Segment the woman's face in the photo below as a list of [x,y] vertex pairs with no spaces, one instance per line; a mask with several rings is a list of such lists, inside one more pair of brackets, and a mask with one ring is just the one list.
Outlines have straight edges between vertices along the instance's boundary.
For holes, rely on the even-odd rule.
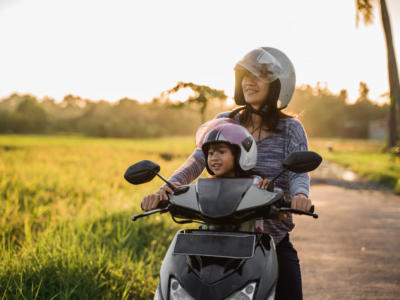
[[243,76],[242,83],[242,88],[244,96],[246,103],[252,105],[254,109],[259,109],[266,99],[268,94],[270,84],[264,80],[256,76],[249,72],[245,72],[247,73]]

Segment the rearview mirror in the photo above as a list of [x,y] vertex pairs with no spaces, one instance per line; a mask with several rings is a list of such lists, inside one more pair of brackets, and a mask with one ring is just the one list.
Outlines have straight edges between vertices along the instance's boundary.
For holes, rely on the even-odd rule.
[[157,174],[160,170],[160,166],[157,164],[151,161],[147,160],[143,160],[141,161],[136,163],[130,166],[126,171],[124,175],[124,178],[129,182],[136,185],[148,182],[152,180]]
[[296,173],[303,173],[312,171],[318,167],[322,161],[322,157],[315,152],[311,151],[300,151],[296,152],[293,152],[286,157],[282,163],[283,167],[286,169]]

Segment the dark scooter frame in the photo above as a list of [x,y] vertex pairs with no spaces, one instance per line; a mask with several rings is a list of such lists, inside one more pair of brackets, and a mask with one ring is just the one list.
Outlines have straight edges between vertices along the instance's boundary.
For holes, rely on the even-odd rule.
[[[224,178],[200,179],[194,184],[175,188],[159,174],[160,166],[150,161],[142,161],[128,168],[124,176],[130,183],[140,184],[151,180],[158,175],[174,190],[174,194],[169,196],[169,201],[162,201],[157,209],[132,217],[133,221],[152,214],[169,212],[173,220],[179,224],[198,222],[202,224],[198,230],[185,229],[178,231],[171,243],[161,266],[159,283],[155,296],[157,300],[193,299],[200,300],[255,300],[274,299],[276,285],[278,278],[278,266],[274,242],[270,235],[261,233],[239,231],[240,225],[246,221],[263,218],[276,218],[283,211],[319,217],[312,210],[308,212],[291,209],[290,204],[284,201],[283,192],[280,188],[274,187],[274,182],[283,172],[274,177],[265,191],[252,183],[252,178]],[[315,152],[304,151],[291,153],[282,163],[284,168],[297,173],[311,171],[318,167],[323,159]]]

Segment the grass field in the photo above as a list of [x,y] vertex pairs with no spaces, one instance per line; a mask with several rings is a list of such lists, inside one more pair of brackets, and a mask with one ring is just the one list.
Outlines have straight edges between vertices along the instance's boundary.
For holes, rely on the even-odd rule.
[[[181,164],[194,148],[194,138],[153,139],[145,140],[99,139],[75,137],[16,136],[0,136],[0,299],[152,299],[162,258],[172,236],[179,227],[165,215],[157,215],[132,223],[130,216],[140,211],[139,202],[144,195],[157,189],[161,182],[157,179],[140,187],[128,184],[123,178],[123,174],[128,166],[139,160],[148,159],[158,162],[161,166],[161,173],[167,177]],[[399,164],[390,161],[390,157],[379,152],[381,145],[352,141],[332,140],[333,152],[327,151],[327,140],[313,140],[310,147],[321,153],[324,158],[340,162],[354,167],[358,164],[361,173],[366,169],[371,169],[372,163],[376,161],[380,168],[387,165],[385,172],[399,178]]]
[[[162,174],[169,176],[191,152],[194,146],[193,139],[183,138],[148,140],[129,140],[95,139],[73,137],[0,136],[0,299],[151,299],[155,288],[161,260],[173,234],[178,228],[166,215],[149,217],[133,223],[130,219],[131,215],[139,212],[139,202],[144,195],[155,190],[162,182],[156,179],[139,187],[131,185],[123,179],[123,174],[129,165],[142,159],[150,159],[160,163]],[[162,160],[166,153],[173,157],[170,161]]]

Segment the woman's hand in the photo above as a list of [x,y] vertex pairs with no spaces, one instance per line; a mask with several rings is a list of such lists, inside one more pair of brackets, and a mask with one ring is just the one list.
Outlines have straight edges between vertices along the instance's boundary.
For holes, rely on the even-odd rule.
[[[302,194],[297,194],[292,198],[291,203],[291,208],[306,211],[308,212],[310,209],[312,205],[311,201],[306,195]],[[292,214],[288,212],[280,212],[278,217],[277,220],[280,221],[290,216]]]
[[[148,195],[144,197],[141,204],[141,208],[146,211],[154,209],[156,209],[158,205],[161,200],[168,200],[167,192],[171,194],[173,194],[173,190],[165,184],[155,193]],[[178,187],[182,185],[181,184],[177,182],[171,182],[171,183],[174,187]]]
[[257,185],[260,189],[265,189],[267,188],[270,181],[271,180],[265,179],[261,179]]
[[151,210],[156,208],[161,200],[160,199],[160,195],[158,192],[146,196],[144,197],[141,203],[141,208],[146,211]]
[[292,198],[291,203],[291,208],[306,211],[308,212],[310,209],[312,205],[312,203],[311,201],[306,195],[302,194],[297,194]]

